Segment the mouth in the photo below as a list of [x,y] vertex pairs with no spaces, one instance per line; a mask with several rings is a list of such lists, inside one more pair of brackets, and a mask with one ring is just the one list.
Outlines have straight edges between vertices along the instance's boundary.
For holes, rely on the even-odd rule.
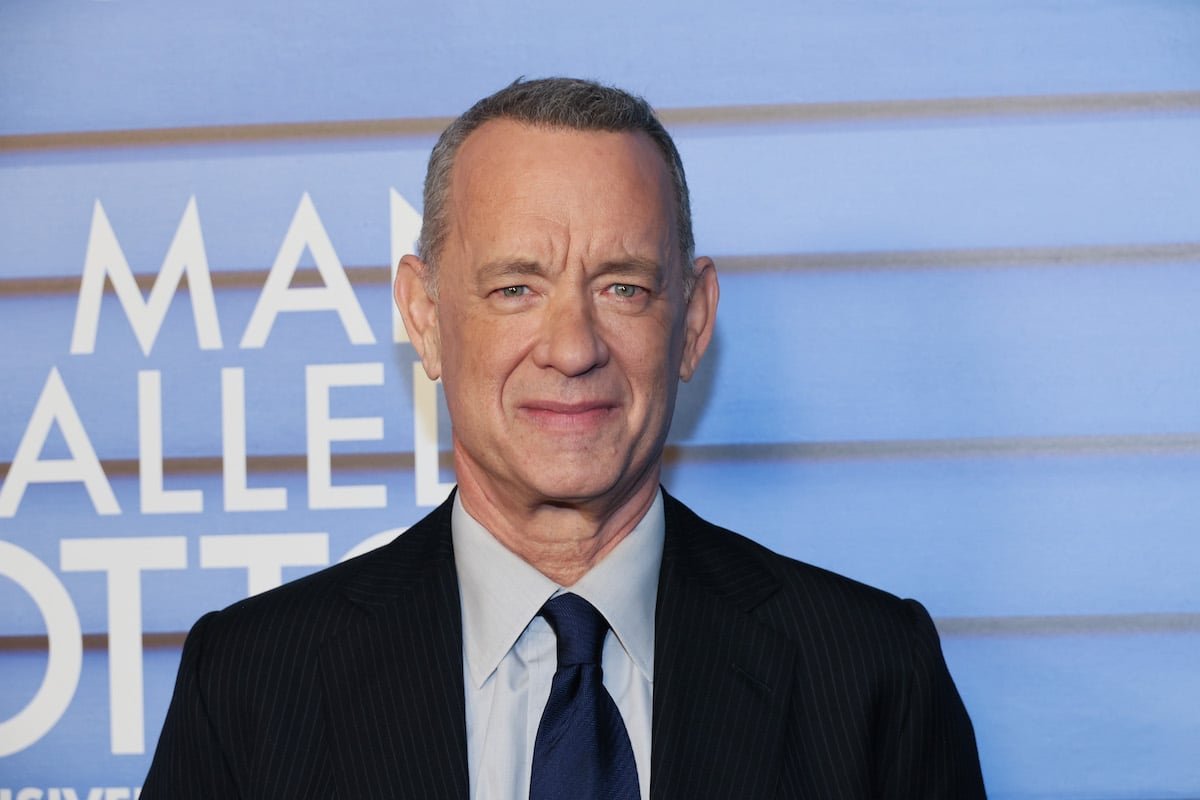
[[526,403],[519,407],[522,414],[540,427],[556,430],[569,431],[584,431],[605,422],[617,409],[617,404],[605,401],[559,402],[541,400]]

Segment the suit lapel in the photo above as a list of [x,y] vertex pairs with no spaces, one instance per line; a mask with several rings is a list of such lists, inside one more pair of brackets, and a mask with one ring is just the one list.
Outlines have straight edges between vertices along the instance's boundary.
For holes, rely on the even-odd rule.
[[466,798],[468,793],[460,604],[449,528],[449,501],[400,537],[346,589],[347,598],[364,611],[355,623],[326,643],[321,652],[321,669],[328,702],[324,712],[330,721],[330,748],[335,757],[339,795],[348,798]]
[[668,495],[666,507],[666,535],[656,617],[651,798],[704,797],[741,799],[773,796],[776,786],[795,655],[794,645],[754,619],[750,612],[779,588],[771,575],[744,550],[728,546],[728,533],[709,526]]
[[[325,643],[319,659],[327,704],[320,710],[327,720],[339,796],[350,798],[467,798],[468,792],[460,604],[450,534],[449,500],[373,558],[346,589],[346,599],[362,610],[357,619]],[[715,529],[667,495],[665,541],[656,615],[651,797],[755,798],[772,796],[779,779],[779,759],[796,654],[791,643],[754,619],[750,612],[779,588],[770,574],[743,549],[728,546],[729,533]]]

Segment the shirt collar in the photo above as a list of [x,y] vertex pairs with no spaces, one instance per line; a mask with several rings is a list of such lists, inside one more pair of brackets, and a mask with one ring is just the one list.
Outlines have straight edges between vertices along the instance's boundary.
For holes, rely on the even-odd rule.
[[573,586],[565,590],[501,544],[463,508],[459,494],[455,495],[452,516],[452,536],[463,611],[464,651],[470,678],[478,689],[488,679],[546,601],[561,591],[569,591],[585,598],[603,614],[621,645],[647,680],[653,681],[654,621],[665,528],[662,494],[658,492],[650,509],[629,534]]

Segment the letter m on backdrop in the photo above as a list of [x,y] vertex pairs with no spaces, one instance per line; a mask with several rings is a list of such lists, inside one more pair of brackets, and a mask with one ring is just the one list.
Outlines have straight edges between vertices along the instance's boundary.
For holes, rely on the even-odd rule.
[[94,352],[105,278],[109,279],[144,354],[149,355],[182,277],[186,273],[199,346],[203,349],[220,349],[222,345],[211,281],[195,199],[191,197],[188,202],[173,239],[147,299],[143,297],[102,205],[99,200],[95,202],[70,350],[71,354],[89,354]]

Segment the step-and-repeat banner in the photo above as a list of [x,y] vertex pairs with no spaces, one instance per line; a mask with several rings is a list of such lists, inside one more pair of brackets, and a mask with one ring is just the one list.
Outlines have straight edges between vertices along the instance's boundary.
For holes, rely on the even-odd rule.
[[425,379],[390,302],[391,269],[420,230],[420,189],[429,149],[446,119],[519,75],[581,74],[641,92],[662,111],[690,171],[699,251],[715,257],[723,288],[716,340],[701,373],[683,390],[667,456],[666,486],[705,516],[788,554],[926,603],[941,628],[946,656],[975,723],[990,795],[1001,799],[1200,797],[1200,370],[1200,6],[1113,0],[1082,9],[1066,3],[709,4],[609,2],[601,6],[294,2],[175,4],[49,0],[0,7],[0,800],[120,800],[137,796],[167,707],[185,633],[198,616],[400,536],[454,485],[441,388]]

